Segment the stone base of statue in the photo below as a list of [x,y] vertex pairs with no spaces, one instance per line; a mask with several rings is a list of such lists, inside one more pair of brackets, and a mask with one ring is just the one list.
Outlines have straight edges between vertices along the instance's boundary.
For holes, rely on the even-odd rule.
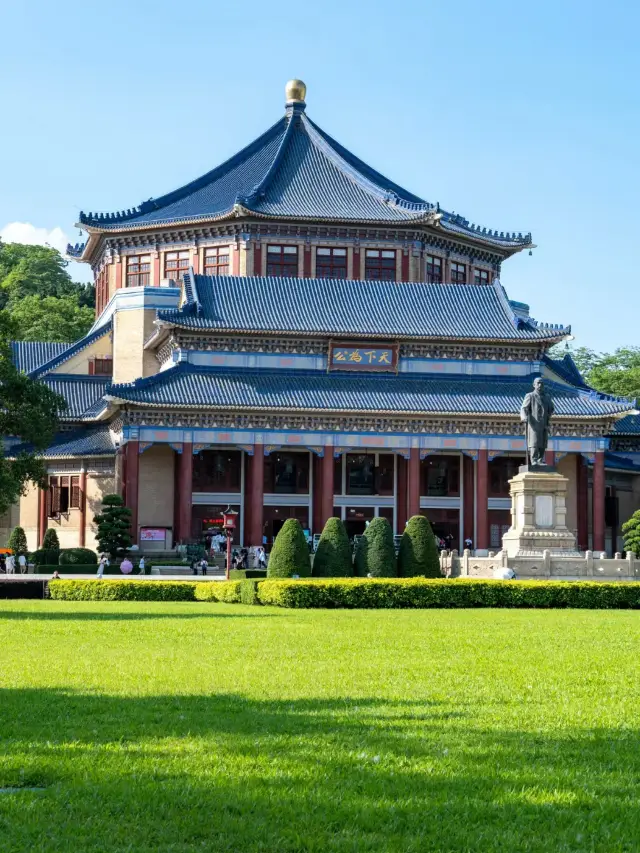
[[570,556],[577,555],[575,537],[566,525],[566,498],[568,479],[560,474],[551,466],[521,466],[520,471],[510,482],[512,526],[503,536],[503,550],[510,558],[542,556],[544,551],[549,551],[551,556]]

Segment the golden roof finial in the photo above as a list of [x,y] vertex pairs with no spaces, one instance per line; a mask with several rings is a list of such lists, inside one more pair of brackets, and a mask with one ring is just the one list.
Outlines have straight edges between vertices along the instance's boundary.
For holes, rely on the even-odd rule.
[[287,103],[294,102],[304,102],[306,95],[306,86],[304,82],[298,79],[292,79],[286,84],[285,91],[286,101]]

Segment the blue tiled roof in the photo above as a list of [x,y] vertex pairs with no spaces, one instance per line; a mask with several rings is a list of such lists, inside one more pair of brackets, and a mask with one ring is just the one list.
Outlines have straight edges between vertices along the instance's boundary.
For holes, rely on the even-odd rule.
[[640,414],[630,414],[617,421],[613,430],[612,433],[616,435],[640,435]]
[[[142,404],[172,407],[237,408],[261,409],[363,411],[403,413],[512,414],[519,412],[524,395],[531,390],[531,378],[519,380],[474,378],[459,376],[422,376],[309,372],[263,371],[223,371],[213,368],[199,368],[182,363],[160,374],[128,384],[112,385],[107,392],[113,398]],[[598,395],[576,391],[565,386],[548,382],[558,415],[585,417],[609,415],[628,410],[629,404],[599,399]]]
[[30,373],[48,361],[55,358],[60,355],[73,344],[70,343],[29,342],[25,341],[13,341],[11,346],[13,361],[18,370],[25,373]]
[[[394,223],[428,221],[437,221],[442,229],[472,237],[477,240],[505,248],[517,249],[531,244],[531,234],[499,232],[473,225],[463,216],[443,210],[406,190],[370,167],[334,140],[307,117],[301,105],[295,105],[285,116],[251,144],[217,168],[177,190],[156,199],[151,199],[132,209],[112,214],[80,214],[80,223],[104,230],[134,229],[162,224],[222,219],[244,213],[271,218]],[[76,256],[83,251],[83,246],[68,246],[69,254]]]
[[111,331],[112,327],[112,320],[100,326],[75,343],[66,345],[64,350],[54,355],[48,360],[42,363],[29,373],[34,378],[43,376],[105,335]]
[[544,361],[556,374],[574,386],[583,388],[590,389],[581,374],[571,355],[567,353],[561,358],[554,358],[550,356],[545,356]]
[[67,408],[61,415],[61,420],[76,420],[93,419],[106,408],[107,403],[102,399],[110,382],[110,377],[98,377],[64,374],[51,374],[43,377],[41,381],[54,391],[62,396],[67,401]]
[[[99,427],[76,431],[58,433],[50,446],[39,454],[47,458],[62,458],[112,455],[116,452],[108,425],[103,425]],[[31,447],[25,444],[11,447],[9,452],[11,456],[15,456],[22,451],[32,451]]]
[[636,473],[640,473],[640,465],[634,462],[630,459],[624,456],[609,451],[605,451],[605,467],[611,469],[613,468]]
[[306,279],[275,277],[211,277],[186,275],[184,280],[188,302],[180,310],[158,312],[159,319],[184,328],[255,332],[305,333],[366,338],[416,338],[496,340],[552,340],[564,337],[570,332],[570,327],[541,325],[531,318],[523,319],[516,316],[499,281],[490,286],[433,284],[415,282],[353,281],[334,279]]

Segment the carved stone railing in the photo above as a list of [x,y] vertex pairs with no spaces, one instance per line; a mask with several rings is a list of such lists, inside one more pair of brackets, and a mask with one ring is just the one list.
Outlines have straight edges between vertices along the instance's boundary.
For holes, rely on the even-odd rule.
[[640,580],[640,559],[636,559],[630,551],[624,560],[619,552],[612,558],[608,558],[604,553],[595,554],[591,551],[586,551],[583,556],[559,556],[546,549],[539,555],[509,557],[505,551],[491,552],[485,557],[476,557],[466,549],[461,556],[455,550],[451,552],[443,551],[440,556],[440,565],[442,574],[448,577],[462,577],[493,578],[497,569],[511,568],[519,579],[596,580],[610,581],[619,580]]

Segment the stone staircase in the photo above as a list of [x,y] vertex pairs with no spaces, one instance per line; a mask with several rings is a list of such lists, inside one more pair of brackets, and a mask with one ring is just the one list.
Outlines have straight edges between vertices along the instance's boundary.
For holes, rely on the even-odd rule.
[[[193,573],[190,566],[182,563],[177,562],[173,565],[162,565],[151,568],[151,575],[170,576],[181,576],[193,578],[196,577]],[[225,557],[222,555],[216,555],[208,559],[209,565],[207,575],[209,577],[224,577],[225,573]],[[199,571],[197,577],[201,577]]]

